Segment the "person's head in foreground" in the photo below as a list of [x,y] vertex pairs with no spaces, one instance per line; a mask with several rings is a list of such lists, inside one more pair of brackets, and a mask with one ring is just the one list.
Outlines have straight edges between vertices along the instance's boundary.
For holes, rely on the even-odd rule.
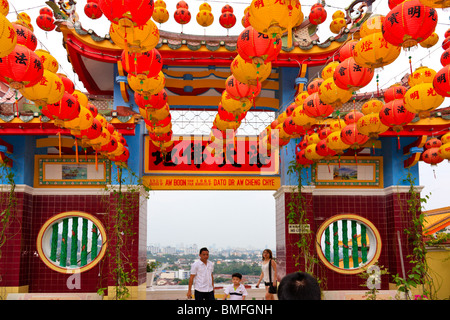
[[278,287],[278,300],[321,300],[321,290],[319,285],[316,279],[311,275],[307,273],[303,272],[294,272],[283,277]]

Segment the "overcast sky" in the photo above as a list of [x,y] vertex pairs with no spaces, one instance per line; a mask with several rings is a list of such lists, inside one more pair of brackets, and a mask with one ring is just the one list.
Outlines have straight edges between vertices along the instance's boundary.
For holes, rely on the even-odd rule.
[[[267,246],[275,250],[275,203],[272,191],[263,191],[253,192],[249,191],[237,192],[231,191],[221,192],[217,191],[199,192],[153,191],[148,206],[148,243],[174,244],[183,243],[187,245],[194,243],[200,246],[210,246],[214,244],[220,247],[233,246],[256,247],[262,249]],[[402,52],[396,62],[378,71],[380,88],[386,88],[400,80],[409,69],[408,57],[412,56],[413,69],[425,65],[437,71],[442,67],[439,62],[443,50],[440,45],[445,32],[450,26],[447,12],[438,9],[439,23],[436,31],[440,37],[439,44],[429,49],[419,47],[410,52]],[[73,73],[71,65],[67,61],[67,54],[61,44],[62,34],[54,31],[48,33],[40,29],[35,22],[41,8],[45,6],[45,0],[10,0],[10,14],[6,17],[11,21],[16,21],[16,12],[26,11],[30,17],[35,28],[35,34],[39,41],[38,48],[48,50],[60,63],[60,72],[65,74],[75,82],[78,90],[86,91]],[[431,198],[425,206],[426,210],[450,205],[450,200],[448,196],[448,189],[450,178],[450,166],[446,159],[435,168],[420,162],[420,184],[426,186],[421,195],[429,194]],[[191,22],[183,27],[183,32],[188,34],[227,35],[227,30],[220,26],[218,20],[221,9],[227,3],[233,6],[237,21],[236,26],[229,31],[229,35],[238,35],[242,30],[241,20],[244,9],[252,2],[248,0],[218,1],[209,0],[215,19],[213,25],[205,29],[197,24],[195,18],[199,5],[206,1],[192,0],[187,1],[192,17]],[[82,25],[86,29],[92,29],[101,37],[109,32],[109,23],[104,16],[97,20],[90,20],[84,13],[85,0],[78,0],[77,9]],[[350,0],[326,1],[331,5],[325,9],[329,12],[327,21],[320,25],[318,33],[322,42],[333,34],[328,30],[332,15],[338,8],[342,10],[352,2]],[[161,25],[161,29],[181,33],[181,26],[174,21],[173,16],[176,0],[167,0],[166,4],[170,14],[169,22]],[[374,12],[385,16],[389,11],[386,0],[377,0],[373,6]],[[301,0],[303,12],[307,17],[311,6],[318,0]],[[375,76],[373,81],[361,91],[373,91],[376,87]],[[442,106],[449,106],[448,97]]]

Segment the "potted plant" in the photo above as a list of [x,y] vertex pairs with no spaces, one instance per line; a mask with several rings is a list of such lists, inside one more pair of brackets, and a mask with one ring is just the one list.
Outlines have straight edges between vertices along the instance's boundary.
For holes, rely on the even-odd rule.
[[155,273],[156,269],[160,266],[160,262],[154,261],[150,261],[152,262],[147,262],[147,287],[151,287],[153,283]]

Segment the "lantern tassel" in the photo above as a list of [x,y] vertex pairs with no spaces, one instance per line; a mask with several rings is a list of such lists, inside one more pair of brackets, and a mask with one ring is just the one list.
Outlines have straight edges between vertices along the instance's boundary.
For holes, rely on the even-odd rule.
[[97,172],[98,170],[98,153],[96,150],[95,155],[95,166]]
[[57,132],[59,139],[58,138],[59,142],[59,149],[58,147],[59,151],[59,156],[61,159],[61,134],[59,130],[58,133]]
[[75,149],[76,157],[76,161],[77,165],[79,163],[78,154],[78,146],[77,139],[75,139]]
[[397,135],[398,149],[399,151],[401,147],[400,142],[400,137],[401,136]]

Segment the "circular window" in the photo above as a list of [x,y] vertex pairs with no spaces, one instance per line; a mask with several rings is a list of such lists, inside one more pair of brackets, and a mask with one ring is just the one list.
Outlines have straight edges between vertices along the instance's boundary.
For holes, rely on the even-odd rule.
[[323,223],[317,232],[316,247],[319,257],[327,267],[337,272],[347,274],[355,274],[363,271],[362,267],[367,267],[373,264],[378,260],[381,250],[381,239],[379,233],[372,223],[366,219],[356,215],[349,214],[333,216]]
[[57,215],[48,220],[42,227],[39,232],[37,242],[37,248],[40,257],[47,266],[56,271],[63,273],[83,272],[89,270],[101,260],[106,250],[106,235],[105,230],[100,221],[93,216],[82,212],[66,212]]

